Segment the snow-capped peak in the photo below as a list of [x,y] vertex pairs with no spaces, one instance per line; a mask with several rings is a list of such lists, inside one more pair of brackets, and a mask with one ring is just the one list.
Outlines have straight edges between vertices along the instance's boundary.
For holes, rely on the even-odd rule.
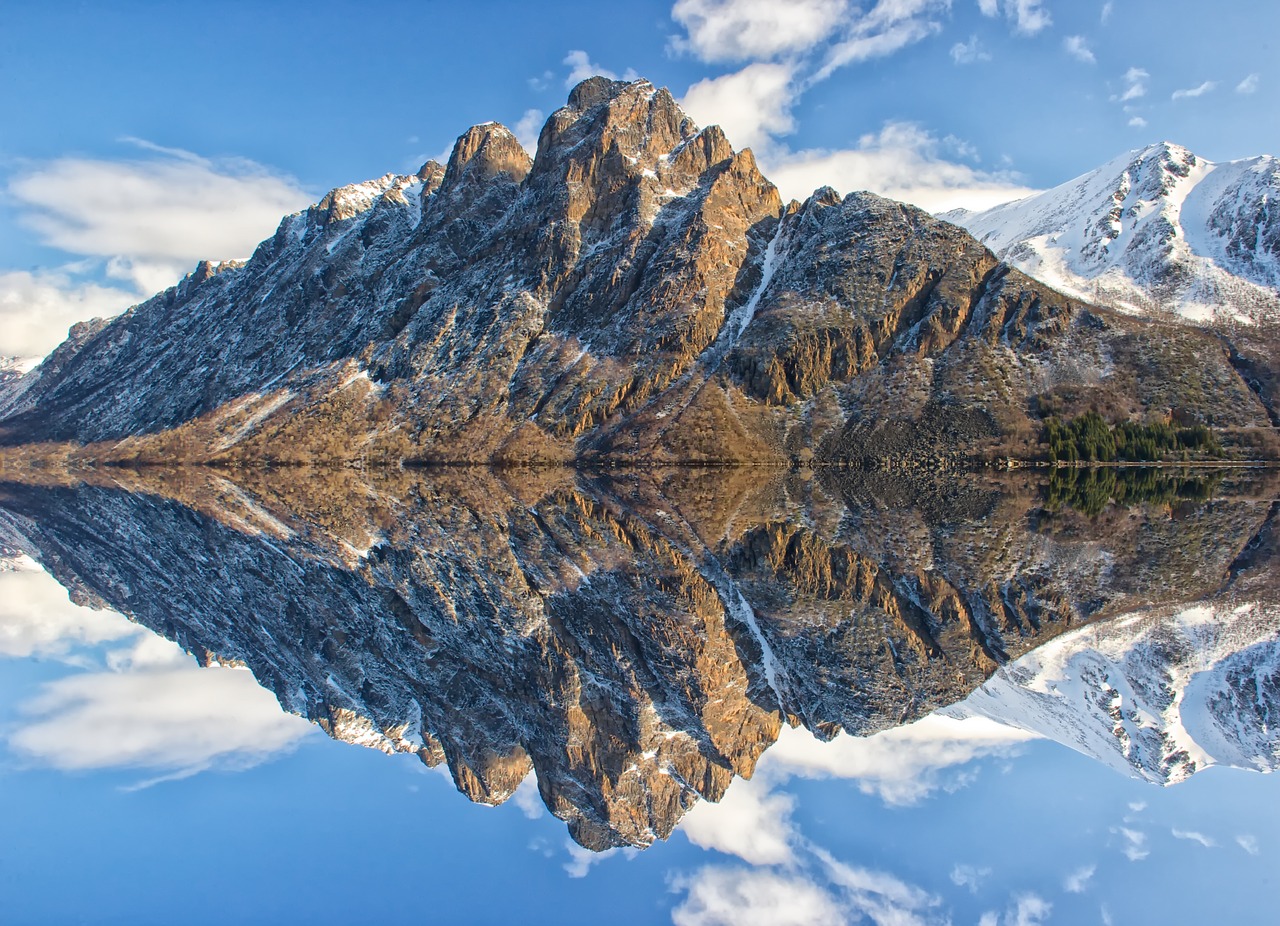
[[1093,171],[1050,190],[979,213],[957,211],[943,216],[969,229],[1002,258],[1040,280],[1076,297],[1115,305],[1133,311],[1168,311],[1192,320],[1208,320],[1215,316],[1251,317],[1280,315],[1280,214],[1275,203],[1280,190],[1280,162],[1268,156],[1218,163],[1206,160],[1182,146],[1166,141],[1123,154]]

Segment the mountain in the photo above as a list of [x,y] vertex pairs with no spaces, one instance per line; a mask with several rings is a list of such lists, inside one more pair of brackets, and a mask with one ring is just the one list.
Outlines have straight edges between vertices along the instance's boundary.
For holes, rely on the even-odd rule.
[[[0,482],[0,554],[33,556],[67,587],[76,602],[115,609],[211,663],[244,665],[288,710],[306,717],[338,739],[447,766],[459,790],[478,803],[503,803],[532,770],[543,800],[584,846],[646,845],[667,836],[694,802],[721,799],[735,777],[748,777],[785,722],[822,736],[875,734],[961,700],[1005,664],[1084,625],[1140,609],[1203,601],[1221,610],[1224,593],[1275,601],[1274,487],[1241,470],[1208,501],[1178,476],[1141,492],[1145,504],[1110,504],[1095,518],[1060,506],[1034,473],[940,478],[826,469],[819,474],[749,468],[650,468],[614,475],[562,468],[144,468],[104,467],[61,485],[51,470],[27,474],[56,484]],[[1275,723],[1235,710],[1259,743]],[[1073,700],[1059,711],[1087,727],[1096,717]]]
[[335,190],[309,210],[287,217],[247,262],[203,263],[180,284],[110,321],[76,325],[65,342],[0,400],[0,440],[94,443],[97,457],[154,462],[518,461],[784,462],[1019,449],[1035,442],[1046,408],[1064,416],[1100,406],[1116,417],[1169,418],[1243,428],[1270,424],[1255,377],[1242,377],[1218,334],[1100,309],[1052,290],[1008,266],[961,228],[880,196],[819,190],[804,202],[783,203],[748,151],[736,152],[718,127],[696,127],[667,91],[649,84],[592,78],[579,84],[543,128],[532,160],[502,125],[477,125],[459,137],[446,166],[430,162],[414,175],[393,175]]
[[1280,160],[1267,156],[1221,163],[1210,162],[1177,145],[1166,142],[1129,152],[1082,176],[1047,191],[980,212],[954,211],[943,216],[964,226],[1004,260],[1038,280],[1075,297],[1139,312],[1159,312],[1201,322],[1218,319],[1280,320]]
[[1178,783],[1205,768],[1218,765],[1269,772],[1280,768],[1280,731],[1274,720],[1280,710],[1280,609],[1272,602],[1244,602],[1225,607],[1202,606],[1177,610],[1159,609],[1090,627],[1053,641],[1007,667],[952,712],[961,716],[983,716],[1055,740],[1133,776],[1161,784]]

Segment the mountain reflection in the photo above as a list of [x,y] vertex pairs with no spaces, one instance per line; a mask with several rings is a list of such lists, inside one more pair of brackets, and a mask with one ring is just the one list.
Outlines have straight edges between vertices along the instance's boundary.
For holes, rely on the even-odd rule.
[[[567,470],[186,470],[99,471],[0,484],[0,547],[33,555],[82,601],[116,609],[209,662],[244,664],[283,706],[343,740],[446,764],[459,790],[476,802],[501,803],[534,771],[541,798],[583,847],[642,846],[667,836],[698,799],[719,801],[736,776],[747,777],[785,725],[805,727],[820,738],[877,734],[950,705],[1057,738],[1158,781],[1176,780],[1207,764],[1247,755],[1254,768],[1275,766],[1277,675],[1274,484],[1248,472],[1215,477],[1115,471],[1046,479],[1018,473],[926,477],[890,472],[683,468],[607,474]],[[1222,668],[1203,702],[1216,717],[1184,748],[1160,727],[1199,658]],[[1079,658],[1076,634],[969,697],[1002,666],[1083,625],[1137,612],[1146,616],[1098,623],[1103,659]],[[1077,668],[1097,684],[1075,696],[1054,700],[1039,682],[1065,685]]]

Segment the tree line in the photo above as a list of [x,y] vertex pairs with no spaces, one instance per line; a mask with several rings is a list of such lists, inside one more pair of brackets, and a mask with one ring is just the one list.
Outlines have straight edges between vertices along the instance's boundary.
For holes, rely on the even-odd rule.
[[1178,427],[1162,422],[1146,424],[1125,421],[1111,426],[1095,410],[1066,421],[1055,417],[1048,419],[1045,425],[1045,437],[1050,463],[1157,462],[1172,457],[1187,459],[1194,455],[1198,458],[1222,458],[1223,452],[1220,442],[1211,429],[1203,425]]

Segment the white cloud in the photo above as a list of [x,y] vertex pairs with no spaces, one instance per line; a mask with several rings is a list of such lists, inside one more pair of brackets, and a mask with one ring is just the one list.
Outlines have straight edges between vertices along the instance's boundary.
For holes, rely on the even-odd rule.
[[820,886],[803,876],[740,868],[706,867],[691,876],[673,879],[673,890],[686,892],[686,897],[672,912],[672,919],[676,926],[842,926],[846,919],[835,898]]
[[1256,73],[1252,73],[1245,78],[1235,88],[1235,93],[1247,95],[1255,93],[1259,87],[1260,81],[1260,75]]
[[763,159],[766,174],[781,189],[783,196],[804,199],[817,187],[829,185],[844,193],[857,190],[866,190],[911,203],[934,213],[960,207],[983,209],[1030,194],[1033,190],[1018,182],[1016,177],[1004,172],[985,172],[969,165],[948,160],[943,156],[944,142],[914,123],[889,122],[877,133],[863,136],[855,148],[840,150],[812,150],[770,153]]
[[937,18],[950,10],[950,0],[878,0],[866,13],[854,14],[841,36],[826,53],[822,64],[811,80],[815,82],[823,80],[840,67],[890,55],[942,30],[942,22]]
[[[41,243],[87,260],[70,260],[60,268],[35,271],[0,270],[0,354],[44,355],[62,340],[70,324],[97,316],[110,316],[175,283],[200,260],[245,257],[276,228],[282,216],[306,206],[313,198],[294,181],[244,159],[210,159],[136,139],[124,139],[147,153],[147,157],[113,161],[71,157],[23,167],[7,184],[7,192],[21,223],[34,232]],[[102,284],[100,276],[123,283],[119,287]]]
[[612,79],[617,79],[617,74],[591,61],[586,51],[580,50],[571,50],[563,60],[563,64],[569,66],[570,70],[564,82],[566,87],[570,88],[582,81],[593,76],[600,76]]
[[832,777],[856,780],[864,793],[875,794],[891,805],[912,805],[942,786],[938,772],[985,756],[1009,754],[1034,736],[980,717],[962,720],[936,714],[865,739],[841,734],[831,741],[823,744],[806,731],[784,727],[775,745],[765,754],[756,773],[772,777],[789,774],[811,777]]
[[70,325],[95,317],[111,317],[147,295],[137,290],[124,290],[95,283],[76,280],[72,273],[65,271],[0,271],[0,356],[43,357],[64,340]]
[[1014,926],[1037,926],[1047,919],[1052,909],[1052,904],[1034,893],[1025,893],[1017,897],[1011,912],[1006,920]]
[[823,864],[832,883],[841,890],[843,904],[853,915],[853,922],[859,922],[864,918],[882,926],[922,926],[927,923],[949,923],[949,918],[930,912],[941,905],[940,898],[887,873],[845,864],[837,861],[826,851],[813,847],[812,852]]
[[1196,842],[1207,848],[1212,848],[1217,846],[1217,842],[1210,837],[1195,831],[1185,831],[1174,827],[1171,834],[1177,839]]
[[1102,7],[1100,15],[1100,22],[1104,25],[1108,24],[1114,12],[1114,4],[1111,0],[1107,0]]
[[1083,36],[1073,35],[1065,38],[1063,44],[1064,50],[1070,55],[1083,63],[1096,64],[1096,57]]
[[1217,83],[1213,81],[1206,81],[1194,88],[1180,89],[1173,92],[1171,99],[1175,101],[1191,98],[1198,98],[1216,89]]
[[555,76],[553,71],[549,70],[546,70],[539,76],[528,78],[527,83],[530,88],[536,92],[541,92],[546,90],[551,84]]
[[776,63],[756,63],[728,75],[702,80],[690,87],[680,102],[685,111],[699,124],[719,124],[735,148],[764,148],[772,136],[785,135],[794,129],[794,123],[790,111],[796,92],[793,82],[793,65]]
[[153,157],[118,161],[65,157],[24,170],[10,181],[7,190],[20,211],[22,223],[36,232],[42,243],[72,254],[107,259],[109,274],[132,282],[149,293],[173,284],[200,259],[246,258],[260,241],[271,234],[283,216],[306,206],[313,199],[293,179],[275,174],[260,165],[244,159],[211,159],[129,138]]
[[671,46],[676,50],[690,52],[705,62],[716,62],[769,59],[782,55],[808,50],[829,37],[847,12],[847,0],[790,0],[785,4],[770,0],[677,0],[671,11],[671,17],[686,30],[686,36],[674,39]]
[[532,155],[536,153],[537,145],[540,132],[544,119],[544,114],[541,110],[534,108],[527,109],[516,124],[513,131],[520,144]]
[[1052,910],[1052,904],[1034,893],[1024,893],[1012,899],[1002,918],[997,911],[986,911],[980,917],[979,926],[1037,926],[1046,921]]
[[1147,91],[1146,81],[1150,76],[1146,70],[1136,67],[1130,67],[1122,77],[1124,88],[1122,92],[1111,97],[1111,101],[1125,103],[1145,96]]
[[1096,871],[1096,865],[1090,864],[1075,870],[1068,874],[1064,880],[1063,888],[1066,892],[1078,894],[1084,892]]
[[750,781],[734,781],[720,803],[701,802],[686,814],[678,826],[689,840],[698,846],[731,854],[757,865],[786,863],[794,857],[790,841],[793,835],[791,818],[794,802],[790,795],[770,793],[765,778],[758,777]]
[[968,42],[958,42],[951,47],[950,54],[956,64],[963,65],[991,60],[991,55],[983,49],[977,36],[972,34]]
[[974,866],[957,864],[953,869],[950,876],[952,882],[957,886],[967,888],[972,894],[976,894],[985,880],[993,871],[988,867],[978,868]]
[[539,792],[536,773],[531,770],[514,792],[512,799],[516,805],[527,819],[534,820],[541,818],[544,814],[544,806]]
[[1148,124],[1147,120],[1140,116],[1134,116],[1129,119],[1128,124],[1130,127],[1139,128],[1145,128]]
[[[624,851],[617,848],[612,848],[601,851],[593,851],[578,845],[570,840],[566,840],[564,845],[568,852],[570,857],[563,867],[570,878],[577,879],[585,878],[593,866]],[[633,855],[636,850],[627,850]]]
[[64,588],[52,577],[31,560],[24,558],[17,563],[20,568],[0,570],[0,657],[14,658],[41,657],[68,657],[74,648],[96,645],[133,636],[140,632],[138,627],[116,612],[95,610],[73,604]]
[[1260,849],[1258,840],[1255,835],[1243,834],[1236,837],[1236,841],[1239,846],[1250,855],[1256,856],[1260,854]]
[[1125,827],[1111,828],[1112,833],[1122,836],[1123,843],[1123,852],[1130,861],[1140,861],[1150,856],[1150,850],[1146,847],[1147,839],[1146,833]]
[[181,777],[211,768],[247,768],[292,747],[315,729],[305,719],[283,712],[273,696],[257,684],[250,672],[229,668],[199,668],[175,644],[146,632],[129,651],[115,653],[109,660],[110,671],[78,673],[46,684],[38,696],[20,706],[27,720],[8,736],[11,748],[28,759],[63,770],[143,768]]
[[1043,4],[1043,0],[978,0],[978,5],[982,14],[988,17],[996,17],[1002,5],[1005,15],[1012,25],[1015,33],[1027,36],[1035,35],[1052,25],[1052,17]]

